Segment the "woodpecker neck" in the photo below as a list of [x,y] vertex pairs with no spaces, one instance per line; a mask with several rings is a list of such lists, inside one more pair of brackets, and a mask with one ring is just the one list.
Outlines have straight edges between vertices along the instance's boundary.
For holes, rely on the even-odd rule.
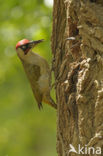
[[21,61],[28,61],[29,57],[30,59],[33,52],[31,51],[33,50],[29,50],[29,51],[27,54],[23,53],[25,52],[20,49],[20,48],[17,50],[17,54]]
[[41,61],[41,56],[39,56],[39,55],[35,53],[31,50],[25,55],[23,51],[20,49],[17,51],[17,54],[21,61],[26,63],[33,64],[38,64],[39,62],[39,58]]

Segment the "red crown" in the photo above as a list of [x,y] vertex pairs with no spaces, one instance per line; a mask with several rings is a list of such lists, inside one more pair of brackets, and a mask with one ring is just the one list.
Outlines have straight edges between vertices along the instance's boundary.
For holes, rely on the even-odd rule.
[[20,47],[22,45],[24,45],[30,42],[28,39],[22,39],[24,40],[20,40],[16,45],[16,49]]

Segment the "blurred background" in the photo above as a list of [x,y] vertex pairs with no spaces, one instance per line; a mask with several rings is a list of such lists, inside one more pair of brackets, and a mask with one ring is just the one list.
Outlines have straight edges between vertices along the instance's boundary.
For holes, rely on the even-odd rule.
[[[52,108],[44,104],[44,109],[41,111],[38,110],[36,102],[34,98],[29,84],[20,61],[19,60],[16,54],[15,47],[16,43],[21,39],[26,38],[32,40],[45,39],[45,41],[33,50],[38,53],[47,59],[48,63],[50,64],[52,56],[51,55],[50,42],[52,27],[52,9],[53,1],[51,0],[7,0],[3,0],[5,1],[0,0],[0,61],[0,156],[56,156],[56,111]],[[55,99],[53,91],[52,96]]]

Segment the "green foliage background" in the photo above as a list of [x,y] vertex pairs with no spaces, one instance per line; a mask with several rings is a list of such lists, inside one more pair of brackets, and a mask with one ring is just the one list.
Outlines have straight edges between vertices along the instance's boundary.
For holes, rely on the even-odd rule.
[[0,0],[0,58],[0,156],[56,156],[56,112],[50,107],[44,104],[44,109],[41,111],[38,110],[36,102],[34,99],[30,86],[27,79],[20,61],[17,57],[15,49],[15,46],[18,41],[25,38],[32,40],[41,39],[45,39],[45,42],[41,44],[34,50],[47,59],[50,64],[51,59],[50,40],[51,35],[52,17],[52,8],[46,6],[43,0],[10,0],[6,0],[2,1]]

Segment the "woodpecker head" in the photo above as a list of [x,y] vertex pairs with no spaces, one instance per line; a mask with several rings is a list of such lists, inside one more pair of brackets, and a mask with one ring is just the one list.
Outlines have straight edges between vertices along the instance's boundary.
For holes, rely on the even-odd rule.
[[16,45],[16,49],[17,53],[20,58],[25,57],[25,56],[30,54],[28,53],[33,50],[31,49],[34,48],[37,44],[42,42],[43,40],[44,39],[34,41],[30,41],[27,39],[22,39],[24,40],[20,40]]

